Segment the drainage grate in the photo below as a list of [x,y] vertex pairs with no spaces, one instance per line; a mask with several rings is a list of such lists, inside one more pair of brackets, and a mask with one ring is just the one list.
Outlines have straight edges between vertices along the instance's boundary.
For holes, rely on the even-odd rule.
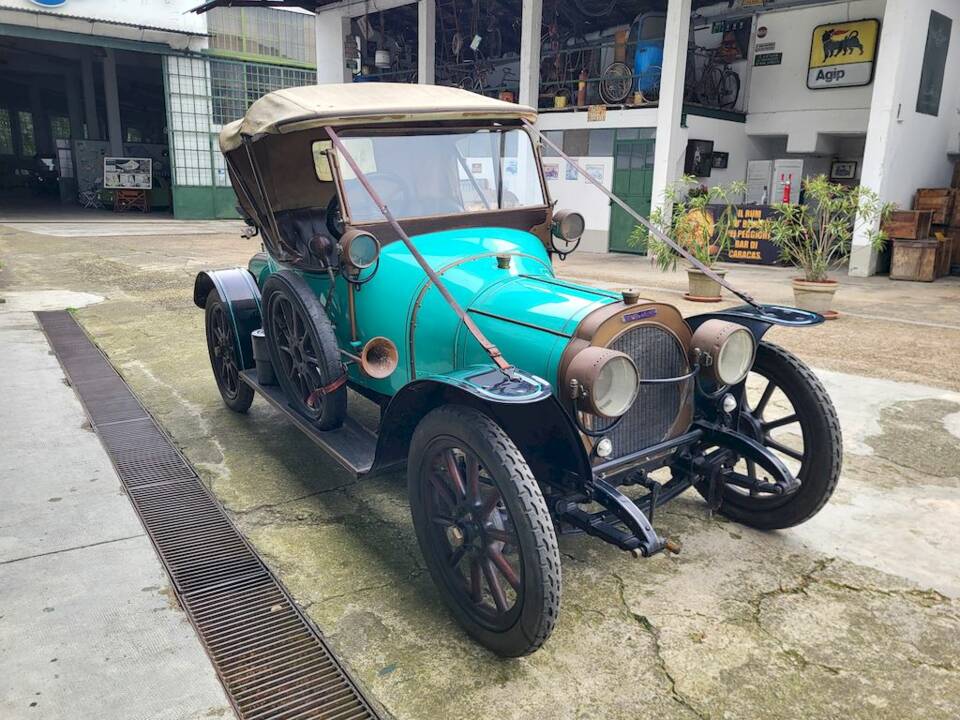
[[373,720],[379,717],[335,658],[320,635],[222,511],[185,458],[177,450],[101,352],[67,312],[41,312],[36,315],[69,380],[76,391],[172,581],[179,598],[198,633],[239,716],[247,720],[290,719]]

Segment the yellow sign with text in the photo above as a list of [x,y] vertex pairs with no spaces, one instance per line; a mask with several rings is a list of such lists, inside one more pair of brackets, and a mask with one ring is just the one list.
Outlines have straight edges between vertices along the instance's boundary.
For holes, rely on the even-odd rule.
[[879,19],[865,19],[856,21],[818,25],[813,32],[808,69],[807,88],[814,89],[868,85],[872,80],[880,27]]

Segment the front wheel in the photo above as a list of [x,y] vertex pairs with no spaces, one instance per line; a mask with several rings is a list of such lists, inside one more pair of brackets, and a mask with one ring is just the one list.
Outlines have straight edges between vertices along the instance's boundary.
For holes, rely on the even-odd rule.
[[[754,366],[748,376],[739,430],[765,446],[783,461],[799,481],[799,488],[788,494],[752,493],[732,485],[724,486],[720,512],[735,521],[762,529],[782,529],[803,523],[821,510],[833,493],[839,480],[842,460],[842,437],[837,413],[823,385],[810,369],[793,354],[774,344],[760,342]],[[740,461],[743,473],[754,481],[761,470],[751,461]]]
[[455,618],[479,642],[500,656],[515,657],[535,652],[549,636],[558,616],[561,591],[561,570],[556,534],[543,497],[526,461],[508,435],[488,416],[464,406],[446,406],[432,411],[416,426],[408,456],[408,488],[413,520],[420,548],[432,577]]

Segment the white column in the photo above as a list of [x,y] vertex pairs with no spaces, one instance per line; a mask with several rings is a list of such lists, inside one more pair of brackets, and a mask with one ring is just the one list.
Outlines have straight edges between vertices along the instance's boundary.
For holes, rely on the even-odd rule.
[[103,77],[108,129],[108,137],[110,145],[110,151],[113,156],[123,156],[123,141],[120,114],[116,70],[116,61],[114,51],[107,47],[103,61]]
[[418,84],[435,84],[436,31],[436,0],[419,0],[418,5]]
[[83,92],[83,101],[85,113],[86,131],[86,139],[100,140],[99,124],[98,122],[92,57],[85,55],[81,58],[81,76]]
[[651,208],[662,206],[665,191],[678,177],[681,173],[685,134],[681,127],[681,123],[691,6],[691,0],[668,0],[659,102],[657,113],[656,146],[652,185]]
[[[895,154],[900,139],[898,129],[900,113],[913,111],[913,106],[903,107],[906,102],[914,102],[916,89],[913,98],[900,87],[904,54],[915,50],[905,46],[905,29],[911,21],[911,3],[906,0],[887,0],[883,19],[885,31],[878,49],[861,175],[861,183],[875,191],[884,199],[888,198],[887,188],[891,173],[897,173]],[[869,243],[869,232],[877,227],[859,221],[855,225],[848,272],[851,276],[865,277],[874,274],[877,268],[877,254]]]
[[351,73],[346,67],[344,39],[349,30],[349,20],[343,8],[338,7],[327,10],[321,10],[317,12],[315,20],[316,49],[317,59],[317,84],[323,84],[349,82],[351,78]]
[[540,69],[540,42],[542,18],[542,0],[522,0],[522,15],[519,82],[519,103],[535,108],[538,106],[539,95]]

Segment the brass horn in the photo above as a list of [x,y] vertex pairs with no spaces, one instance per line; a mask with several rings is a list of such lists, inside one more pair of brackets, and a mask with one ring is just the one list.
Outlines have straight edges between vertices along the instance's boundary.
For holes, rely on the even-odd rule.
[[371,339],[363,347],[360,357],[360,368],[367,376],[377,379],[383,379],[392,374],[398,365],[398,351],[396,345],[386,337],[379,336]]

